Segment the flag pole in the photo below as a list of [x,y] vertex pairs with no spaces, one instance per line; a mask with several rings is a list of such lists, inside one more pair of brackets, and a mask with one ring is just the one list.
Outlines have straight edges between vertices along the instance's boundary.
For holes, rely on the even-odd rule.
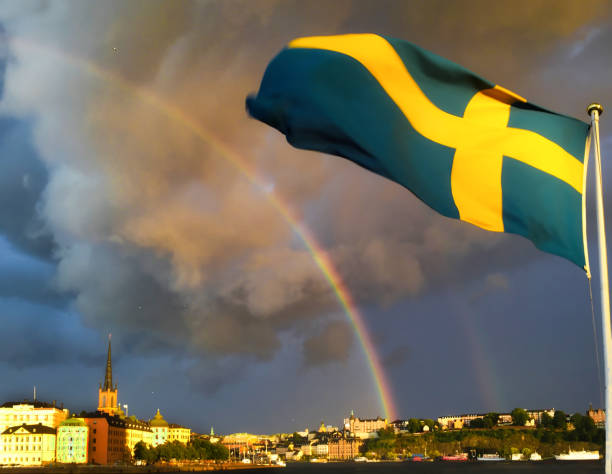
[[591,118],[591,132],[594,139],[595,170],[596,184],[596,201],[599,255],[601,302],[602,326],[604,361],[605,393],[605,474],[612,474],[612,391],[610,385],[612,381],[612,341],[610,321],[610,308],[608,274],[607,253],[604,212],[599,132],[599,118],[603,111],[603,107],[597,103],[592,103],[587,107],[587,111]]

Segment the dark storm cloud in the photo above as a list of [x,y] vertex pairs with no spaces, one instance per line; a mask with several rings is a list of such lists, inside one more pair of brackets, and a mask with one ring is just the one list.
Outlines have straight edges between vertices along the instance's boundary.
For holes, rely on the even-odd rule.
[[509,290],[509,284],[508,277],[500,273],[491,273],[486,276],[480,286],[468,299],[470,304],[475,304],[491,293]]
[[72,295],[59,293],[54,284],[55,268],[53,264],[19,252],[0,235],[0,297],[21,300],[49,306],[51,308],[59,308],[68,306],[70,299]]
[[67,365],[79,364],[89,367],[102,367],[104,360],[104,353],[92,354],[90,342],[93,335],[82,331],[76,320],[76,316],[52,310],[48,307],[20,302],[13,299],[0,298],[0,311],[2,315],[2,331],[0,331],[0,359],[6,364],[18,369],[23,369],[37,367],[57,367]]
[[[0,116],[0,210],[0,234],[4,234],[11,242],[22,250],[46,259],[50,258],[54,246],[52,236],[44,229],[44,221],[38,213],[37,204],[48,179],[47,171],[32,144],[31,123]],[[0,101],[2,100],[8,55],[8,48],[3,27],[0,22]]]
[[[270,189],[300,215],[326,250],[359,304],[387,305],[466,280],[483,278],[495,267],[515,267],[540,256],[529,242],[516,237],[496,235],[438,216],[403,189],[340,159],[291,149],[281,135],[246,117],[243,104],[246,94],[255,90],[268,61],[292,38],[301,35],[372,31],[411,40],[510,88],[535,92],[538,79],[562,63],[583,60],[591,49],[601,48],[606,31],[588,34],[609,13],[603,1],[590,4],[534,2],[374,2],[228,1],[210,2],[24,2],[1,13],[14,60],[7,67],[2,113],[28,120],[32,135],[18,127],[6,153],[7,187],[0,197],[13,213],[1,229],[18,247],[46,256],[57,242],[57,288],[75,295],[74,304],[87,327],[114,332],[121,349],[137,354],[172,353],[187,357],[238,357],[245,361],[272,359],[282,345],[281,336],[286,331],[305,339],[303,353],[307,366],[347,359],[353,340],[348,325],[334,321],[319,331],[323,316],[339,309],[334,294],[310,255],[265,196]],[[230,146],[261,179],[264,189],[252,184],[207,135]],[[203,383],[193,376],[195,387],[218,386],[227,379],[202,376]],[[92,71],[91,64],[129,81],[129,85]],[[33,142],[43,164],[25,147]],[[206,133],[194,134],[190,124],[205,127]],[[555,85],[542,101],[552,103]]]
[[383,356],[382,363],[386,368],[390,368],[404,365],[410,358],[412,350],[409,345],[401,345],[394,348],[387,354]]
[[322,328],[316,333],[305,340],[303,347],[304,362],[306,366],[318,366],[334,362],[347,361],[353,340],[353,331],[350,325],[342,321],[332,321]]
[[185,372],[190,385],[196,392],[205,394],[211,396],[215,394],[225,385],[234,381],[243,376],[247,366],[244,361],[238,358],[219,358],[214,360],[200,360],[188,366]]

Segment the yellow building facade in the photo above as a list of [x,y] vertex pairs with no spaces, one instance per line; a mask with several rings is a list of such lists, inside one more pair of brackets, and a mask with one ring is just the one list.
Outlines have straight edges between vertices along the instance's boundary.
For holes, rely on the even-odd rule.
[[154,434],[150,426],[146,423],[139,420],[132,416],[131,416],[124,419],[126,432],[126,443],[132,456],[134,455],[134,448],[137,443],[141,441],[145,443],[148,446],[153,446],[154,442]]
[[186,445],[190,441],[191,433],[190,429],[177,424],[169,424],[168,435],[168,441],[172,442],[173,441],[178,441]]
[[[67,418],[69,414],[68,410],[56,406],[55,403],[48,403],[37,401],[30,401],[28,402],[7,402],[0,406],[0,434],[11,428],[23,425],[32,425],[39,424],[52,428],[56,428]],[[4,445],[5,436],[0,436],[0,454],[6,453],[7,449]],[[25,456],[29,458],[32,456]]]
[[36,424],[40,423],[45,426],[56,428],[69,416],[69,410],[57,407],[53,404],[36,401],[32,402],[8,402],[0,406],[0,433],[6,430],[7,428],[24,424]]
[[9,465],[36,466],[48,464],[55,461],[56,453],[56,429],[41,424],[33,425],[24,425],[11,427],[4,430],[0,436],[2,439],[2,448],[0,451],[0,464]]
[[344,419],[344,425],[345,431],[348,431],[353,437],[364,438],[368,438],[375,437],[378,431],[381,429],[387,428],[389,420],[378,417],[375,419],[362,419],[355,417],[352,411],[349,418]]

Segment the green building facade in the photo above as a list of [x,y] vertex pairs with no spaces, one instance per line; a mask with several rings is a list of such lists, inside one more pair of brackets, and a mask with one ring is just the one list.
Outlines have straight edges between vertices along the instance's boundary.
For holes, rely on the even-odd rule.
[[57,433],[57,462],[62,463],[87,463],[88,441],[88,436],[89,428],[83,419],[73,417],[62,422],[58,428]]

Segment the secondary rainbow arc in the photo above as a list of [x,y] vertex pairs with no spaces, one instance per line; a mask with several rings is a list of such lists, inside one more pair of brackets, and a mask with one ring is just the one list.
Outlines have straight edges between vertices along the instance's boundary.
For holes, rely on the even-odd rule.
[[239,155],[218,139],[195,120],[175,105],[162,98],[143,86],[138,86],[121,76],[102,68],[94,63],[59,50],[21,38],[12,38],[11,41],[22,47],[42,51],[115,86],[131,93],[169,118],[187,128],[234,167],[251,183],[258,187],[266,199],[277,211],[300,238],[333,291],[336,298],[352,325],[367,361],[378,395],[380,405],[385,417],[390,421],[396,417],[396,411],[390,385],[387,379],[379,357],[368,331],[366,323],[351,295],[327,253],[308,229],[300,223],[288,204],[284,203],[276,193],[267,190],[266,185]]

